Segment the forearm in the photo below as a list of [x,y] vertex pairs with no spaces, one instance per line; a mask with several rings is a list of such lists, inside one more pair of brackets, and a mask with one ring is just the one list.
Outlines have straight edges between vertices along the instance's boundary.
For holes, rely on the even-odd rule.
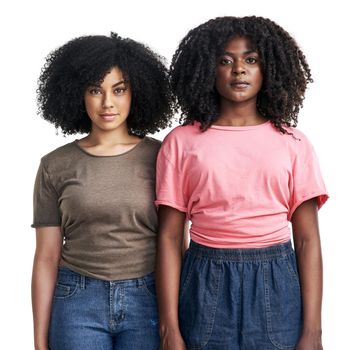
[[58,262],[54,259],[46,259],[35,256],[34,259],[32,279],[32,303],[34,327],[34,341],[36,350],[48,349],[48,331],[50,319],[52,299],[56,282],[58,267]]
[[298,263],[299,273],[300,277],[303,306],[303,333],[311,333],[317,335],[321,335],[321,315],[322,293],[323,278],[322,269],[322,257],[319,235],[314,235],[309,238],[302,238],[295,240],[295,247]]
[[157,290],[160,324],[160,329],[161,335],[171,329],[179,329],[178,318],[178,308],[179,286],[182,254],[181,256],[182,240],[182,235],[180,234],[176,238],[161,234],[158,243],[158,252],[156,272]]

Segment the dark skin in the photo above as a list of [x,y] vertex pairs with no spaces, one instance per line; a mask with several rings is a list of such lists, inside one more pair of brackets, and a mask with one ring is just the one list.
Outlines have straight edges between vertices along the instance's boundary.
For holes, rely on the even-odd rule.
[[297,258],[300,281],[303,306],[303,332],[298,344],[296,350],[323,350],[321,336],[322,332],[321,327],[321,314],[322,294],[323,276],[321,247],[318,224],[317,205],[316,199],[311,199],[302,203],[295,211],[292,217],[292,222],[294,245]]
[[[252,51],[247,40],[243,38],[237,37],[228,42],[223,53],[218,60],[216,80],[216,89],[220,95],[220,114],[218,119],[214,124],[218,125],[235,126],[257,125],[262,123],[266,120],[258,113],[256,106],[257,95],[261,87],[263,78],[261,65],[258,53]],[[303,331],[296,350],[322,350],[321,333],[322,272],[322,258],[318,224],[316,199],[309,199],[300,205],[295,211],[292,217],[293,236],[299,271],[303,308]],[[173,208],[161,205],[158,212],[159,220],[158,250],[156,271],[157,291],[160,321],[161,350],[182,350],[186,348],[179,329],[178,310],[178,303],[181,262],[181,252],[185,214]]]

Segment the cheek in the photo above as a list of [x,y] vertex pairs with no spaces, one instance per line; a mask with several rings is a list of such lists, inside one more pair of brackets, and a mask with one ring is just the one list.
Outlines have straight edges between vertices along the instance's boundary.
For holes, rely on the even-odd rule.
[[216,75],[215,85],[216,89],[220,92],[225,85],[226,85],[227,79],[226,75],[223,72],[219,71]]
[[131,95],[132,94],[124,96],[124,98],[119,101],[119,107],[122,108],[125,112],[129,112],[131,105],[132,98]]
[[93,110],[95,107],[96,103],[95,99],[90,96],[86,96],[84,99],[85,105],[85,107],[87,111],[89,110]]

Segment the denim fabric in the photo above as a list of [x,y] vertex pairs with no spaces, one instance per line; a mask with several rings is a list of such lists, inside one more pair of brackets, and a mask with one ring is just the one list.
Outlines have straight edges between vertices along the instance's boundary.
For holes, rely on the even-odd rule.
[[302,321],[302,308],[299,279],[296,263],[295,255],[290,242],[261,249],[219,249],[206,247],[192,242],[189,249],[185,254],[181,276],[179,306],[180,328],[188,350],[200,349],[211,350],[291,350],[295,348],[301,333]]
[[57,281],[53,303],[49,333],[50,350],[110,350],[114,349],[129,350],[146,350],[159,349],[158,317],[153,273],[141,278],[109,282],[86,277],[76,273],[66,268],[60,268]]

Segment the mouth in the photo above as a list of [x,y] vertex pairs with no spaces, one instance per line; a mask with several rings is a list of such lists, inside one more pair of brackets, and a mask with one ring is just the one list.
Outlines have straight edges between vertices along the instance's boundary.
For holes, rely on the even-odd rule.
[[234,88],[238,88],[242,89],[247,88],[250,84],[248,82],[241,80],[235,80],[230,83],[230,86]]
[[112,113],[102,113],[104,114],[99,114],[99,115],[103,120],[108,121],[112,121],[120,114]]

